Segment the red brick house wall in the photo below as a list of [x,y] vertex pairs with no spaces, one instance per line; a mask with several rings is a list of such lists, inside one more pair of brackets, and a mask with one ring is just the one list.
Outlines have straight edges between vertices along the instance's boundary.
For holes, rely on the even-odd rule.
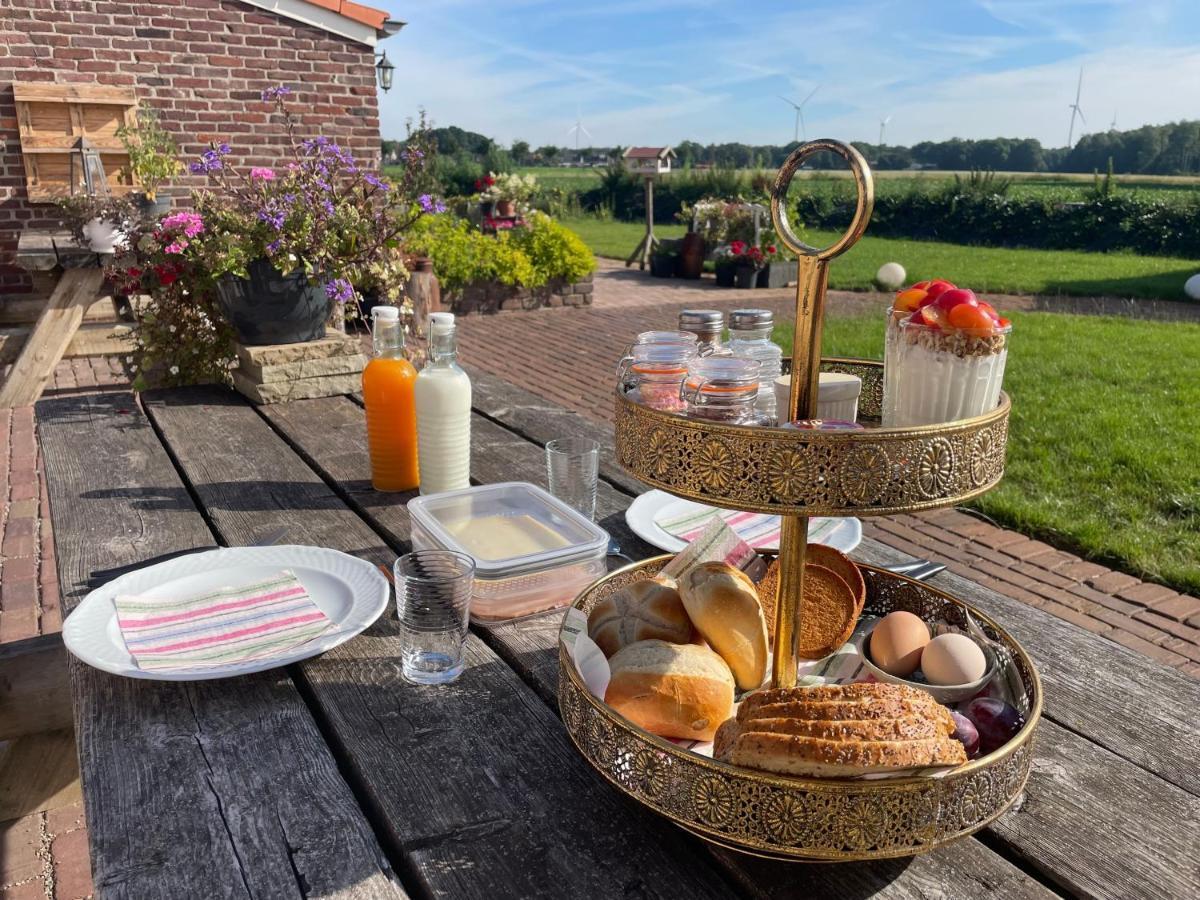
[[[198,154],[213,140],[231,143],[235,163],[271,165],[279,163],[287,138],[261,97],[262,89],[282,83],[294,88],[293,109],[299,113],[303,134],[326,134],[351,150],[360,159],[377,166],[380,148],[373,47],[231,0],[0,0],[0,296],[29,291],[28,277],[12,263],[20,230],[32,225],[50,227],[57,221],[55,205],[28,202],[12,88],[12,82],[93,83],[134,87],[137,97],[157,109],[164,126],[173,132],[185,160]],[[184,174],[167,191],[180,201],[203,179]]]

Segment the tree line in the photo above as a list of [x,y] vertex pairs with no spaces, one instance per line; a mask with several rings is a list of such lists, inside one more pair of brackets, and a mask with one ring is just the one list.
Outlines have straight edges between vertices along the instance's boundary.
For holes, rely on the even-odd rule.
[[[1185,175],[1200,174],[1200,121],[1183,121],[1128,130],[1112,130],[1083,135],[1073,148],[1049,148],[1032,138],[952,139],[944,141],[923,141],[910,147],[853,142],[874,168],[895,170],[918,169],[961,171],[975,169],[1020,172],[1088,173],[1106,169],[1111,158],[1114,171],[1121,174]],[[505,171],[515,166],[595,163],[618,157],[623,147],[568,148],[549,145],[534,148],[527,141],[515,140],[508,149],[480,134],[453,126],[432,129],[439,155],[461,164],[471,161],[490,171]],[[723,168],[778,168],[797,145],[751,145],[740,143],[701,144],[687,139],[675,146],[679,167],[711,166]],[[841,161],[829,154],[822,154],[812,160],[812,168],[843,168]],[[385,162],[395,158],[404,142],[384,140],[382,145]]]

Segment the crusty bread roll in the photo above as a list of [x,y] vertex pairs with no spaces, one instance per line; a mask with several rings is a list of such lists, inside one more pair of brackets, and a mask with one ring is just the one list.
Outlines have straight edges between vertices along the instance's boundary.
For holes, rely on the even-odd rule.
[[710,741],[719,725],[731,716],[734,696],[734,680],[729,668],[721,657],[708,648],[694,644],[675,644],[659,640],[647,640],[628,645],[610,659],[611,678],[604,699],[610,707],[649,732],[665,737]]
[[600,648],[606,657],[610,657],[626,646],[642,640],[658,639],[680,644],[696,642],[697,634],[675,587],[655,580],[645,580],[631,584],[598,602],[588,615],[588,635]]
[[708,562],[697,566],[685,573],[679,580],[679,591],[684,607],[701,636],[728,664],[740,689],[752,690],[761,686],[766,673],[767,661],[767,626],[754,584],[743,572],[723,562]]

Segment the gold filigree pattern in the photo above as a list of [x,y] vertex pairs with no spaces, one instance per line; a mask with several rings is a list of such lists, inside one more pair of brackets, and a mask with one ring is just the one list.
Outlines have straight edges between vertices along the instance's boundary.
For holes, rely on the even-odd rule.
[[[860,399],[860,421],[868,427],[861,431],[811,431],[727,425],[652,410],[617,393],[615,427],[617,457],[633,476],[679,496],[728,508],[769,513],[842,516],[862,514],[883,515],[956,504],[979,494],[997,481],[1003,472],[1009,403],[1006,396],[996,410],[979,418],[916,429],[886,429],[877,427],[878,406]],[[858,375],[864,380],[864,396],[882,385],[882,366],[876,363],[841,360],[828,362],[825,367]]]
[[[560,648],[560,708],[568,733],[586,759],[614,785],[656,811],[705,837],[760,854],[788,859],[843,860],[904,856],[926,851],[981,828],[1011,804],[1024,788],[1031,762],[1030,744],[1041,710],[1041,687],[1031,662],[1016,642],[987,616],[972,609],[972,618],[989,637],[1008,648],[1023,695],[1017,699],[1029,724],[1007,747],[935,779],[852,780],[791,778],[729,766],[689,752],[667,741],[647,736],[588,693],[564,650]],[[967,607],[960,601],[932,587],[869,567],[862,567],[867,587],[866,612],[879,615],[902,608],[926,619],[965,623]],[[633,582],[653,576],[669,557],[661,557],[619,570],[583,591],[574,606],[585,614],[603,597]]]
[[943,494],[953,481],[955,473],[955,459],[954,452],[949,440],[938,438],[928,444],[921,455],[918,464],[918,475],[917,482],[923,496],[930,498]]

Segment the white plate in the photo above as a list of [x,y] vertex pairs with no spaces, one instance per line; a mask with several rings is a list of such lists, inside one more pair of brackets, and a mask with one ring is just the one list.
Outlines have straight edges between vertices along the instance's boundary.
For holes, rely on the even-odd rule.
[[[687,543],[672,535],[660,527],[655,520],[664,509],[670,506],[672,515],[683,515],[692,510],[699,511],[707,508],[717,513],[717,508],[676,497],[661,490],[651,490],[637,497],[627,509],[625,516],[627,523],[632,531],[646,542],[668,552],[681,552]],[[846,553],[856,548],[862,539],[862,527],[859,519],[852,517],[845,517],[836,519],[825,519],[837,523],[834,529],[820,538],[819,542]],[[778,546],[772,545],[754,548],[775,550]]]
[[[68,650],[86,664],[117,675],[152,680],[187,681],[208,680],[258,672],[304,660],[341,644],[368,628],[387,607],[391,587],[376,565],[325,547],[286,546],[222,548],[173,559],[124,575],[89,593],[63,624],[63,639]],[[294,572],[320,610],[333,621],[334,627],[314,640],[286,652],[246,662],[217,667],[144,670],[137,667],[118,628],[113,597],[119,594],[150,594],[170,600],[268,577],[286,568]]]

